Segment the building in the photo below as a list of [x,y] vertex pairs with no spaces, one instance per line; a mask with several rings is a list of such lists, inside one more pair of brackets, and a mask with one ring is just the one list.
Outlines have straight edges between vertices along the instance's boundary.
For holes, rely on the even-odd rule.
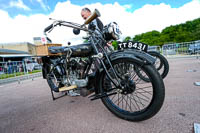
[[12,54],[16,55],[21,54],[28,54],[28,52],[20,51],[16,50],[4,49],[0,49],[0,55],[5,55]]
[[[25,52],[30,53],[28,54],[34,55],[36,53],[36,49],[35,44],[34,44],[27,42],[19,42],[17,43],[1,43],[0,45],[0,49],[7,49],[7,53],[8,52],[10,52],[8,50],[12,50],[21,51],[22,53]],[[6,54],[5,52],[4,54]]]
[[0,62],[5,62],[10,60],[13,61],[21,61],[25,58],[31,57],[33,55],[31,55],[27,52],[14,50],[6,49],[0,49]]
[[39,45],[43,44],[41,37],[34,37],[33,40],[35,45]]
[[53,42],[47,37],[34,37],[33,40],[35,45],[49,44]]
[[33,38],[34,44],[28,42],[24,42],[8,43],[0,43],[0,61],[5,61],[10,59],[15,60],[21,60],[25,57],[26,58],[32,56],[34,57],[32,58],[35,58],[36,52],[36,46],[46,44],[48,43],[49,45],[51,42],[51,40],[50,39],[46,37],[47,38],[43,37],[35,37]]

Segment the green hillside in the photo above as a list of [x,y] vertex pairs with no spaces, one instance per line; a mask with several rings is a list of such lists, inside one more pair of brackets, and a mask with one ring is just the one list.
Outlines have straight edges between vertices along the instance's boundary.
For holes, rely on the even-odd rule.
[[149,44],[150,45],[162,45],[168,43],[172,43],[187,42],[191,41],[200,40],[200,18],[199,18],[192,21],[188,21],[185,23],[176,25],[172,25],[168,27],[167,27],[161,31],[161,33],[158,31],[152,31],[144,33],[137,35],[131,39],[134,41],[138,41]]

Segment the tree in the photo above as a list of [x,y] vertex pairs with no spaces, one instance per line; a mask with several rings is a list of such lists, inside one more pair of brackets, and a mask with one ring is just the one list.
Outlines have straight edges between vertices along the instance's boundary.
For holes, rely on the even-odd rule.
[[150,45],[161,45],[168,43],[173,43],[186,42],[191,41],[200,40],[200,18],[199,18],[192,21],[188,21],[185,23],[180,24],[172,26],[167,27],[161,31],[161,33],[157,31],[152,31],[140,34],[135,36],[132,40],[134,41],[138,41],[149,44]]
[[125,42],[130,41],[132,39],[130,38],[132,37],[128,36],[122,41]]
[[117,50],[118,44],[118,42],[116,40],[112,42],[112,46],[113,46],[115,50]]
[[160,32],[154,30],[154,31],[147,32],[140,35],[136,35],[132,40],[135,41],[137,41],[145,43],[149,45],[160,45]]

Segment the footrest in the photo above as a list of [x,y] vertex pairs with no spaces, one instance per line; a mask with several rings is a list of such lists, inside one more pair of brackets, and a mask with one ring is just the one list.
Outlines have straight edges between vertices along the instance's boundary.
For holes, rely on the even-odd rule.
[[76,86],[78,85],[74,85],[70,86],[66,87],[67,86],[59,88],[59,92],[72,90],[78,87]]
[[95,94],[89,97],[90,98],[92,98],[89,100],[94,100],[106,97],[117,94],[117,92],[112,92],[114,93],[106,94],[107,93],[101,94]]

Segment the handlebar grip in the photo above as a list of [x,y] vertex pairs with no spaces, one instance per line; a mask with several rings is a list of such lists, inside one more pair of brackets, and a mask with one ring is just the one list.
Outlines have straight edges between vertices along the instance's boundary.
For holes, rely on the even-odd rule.
[[50,25],[44,29],[44,32],[46,32],[50,30],[53,26],[53,24]]
[[96,9],[95,10],[89,17],[88,17],[84,23],[84,24],[88,24],[94,20],[96,18],[101,16],[99,11]]

